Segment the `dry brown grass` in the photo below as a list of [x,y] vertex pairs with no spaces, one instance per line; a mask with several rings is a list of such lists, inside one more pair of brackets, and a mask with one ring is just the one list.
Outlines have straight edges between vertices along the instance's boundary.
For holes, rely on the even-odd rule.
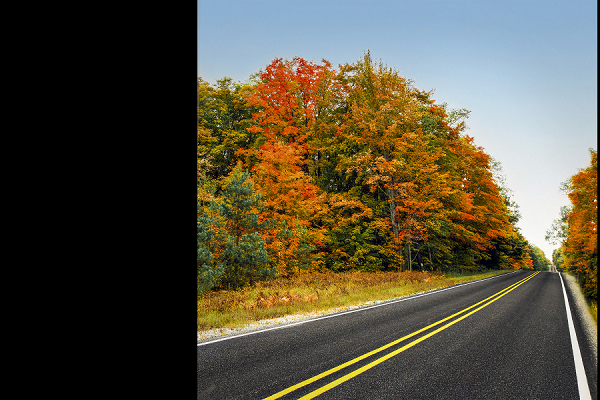
[[472,280],[480,279],[510,271],[494,271],[458,277],[448,277],[443,274],[415,271],[405,272],[379,272],[373,273],[351,272],[340,273],[326,272],[317,272],[297,275],[291,278],[260,282],[253,286],[236,291],[225,291],[207,292],[197,303],[197,312],[198,331],[202,331],[215,328],[238,328],[255,321],[298,313],[327,310],[337,307],[357,305],[369,301],[397,298],[425,291],[433,290]]

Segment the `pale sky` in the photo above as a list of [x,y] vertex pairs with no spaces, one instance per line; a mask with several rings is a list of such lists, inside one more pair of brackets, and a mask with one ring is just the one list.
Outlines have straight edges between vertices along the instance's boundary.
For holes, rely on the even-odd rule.
[[560,184],[590,163],[588,147],[597,150],[597,4],[595,0],[307,0],[198,0],[198,76],[214,85],[217,79],[230,76],[235,82],[244,82],[276,58],[292,59],[295,55],[318,63],[325,58],[337,69],[339,64],[356,63],[368,49],[373,59],[382,61],[413,82],[419,90],[435,90],[433,97],[438,104],[447,103],[450,109],[466,108],[471,112],[466,133],[491,156],[502,164],[508,187],[512,190],[522,216],[517,225],[526,239],[543,250],[549,260],[556,246],[544,241],[545,232],[559,215],[560,206],[569,204],[567,196],[559,191]]

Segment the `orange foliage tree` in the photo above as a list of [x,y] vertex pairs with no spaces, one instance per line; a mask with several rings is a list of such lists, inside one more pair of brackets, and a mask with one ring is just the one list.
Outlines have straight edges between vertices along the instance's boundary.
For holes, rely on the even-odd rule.
[[[292,60],[274,59],[256,78],[253,84],[237,85],[226,79],[219,81],[217,90],[199,79],[198,171],[210,187],[219,188],[240,159],[250,174],[254,192],[260,194],[263,207],[259,217],[272,223],[256,231],[264,241],[270,267],[276,267],[278,276],[289,276],[304,270],[316,269],[378,271],[412,267],[415,260],[419,269],[529,268],[532,264],[529,245],[514,225],[515,219],[492,174],[489,156],[464,133],[467,110],[447,110],[445,104],[435,104],[430,92],[418,91],[410,80],[400,77],[396,71],[372,60],[368,52],[357,63],[341,65],[336,72],[326,60],[316,64],[295,56]],[[216,202],[226,194],[217,190],[214,196]],[[207,250],[198,256],[204,260],[210,258]],[[215,247],[214,259],[224,258]]]
[[597,300],[597,151],[590,149],[591,162],[589,166],[572,176],[567,186],[569,191],[568,196],[571,202],[572,207],[566,218],[568,226],[567,236],[563,246],[564,250],[564,266],[580,276],[585,295]]
[[[412,87],[411,82],[399,76],[396,72],[380,63],[374,65],[368,52],[363,59],[354,65],[346,65],[341,69],[345,74],[344,80],[348,93],[349,112],[345,114],[342,130],[346,140],[350,140],[357,144],[358,150],[354,156],[348,158],[339,165],[346,173],[354,173],[372,192],[377,192],[387,201],[388,215],[386,219],[392,233],[391,242],[399,261],[402,257],[403,247],[427,239],[426,219],[441,208],[441,199],[449,194],[450,189],[446,184],[447,174],[439,169],[437,162],[443,152],[441,148],[434,149],[431,145],[432,135],[424,132],[421,123],[423,105],[431,103],[427,95]],[[403,264],[410,269],[410,254]]]
[[276,261],[279,273],[284,276],[300,271],[300,267],[316,266],[307,257],[323,239],[324,232],[314,223],[326,209],[326,196],[314,183],[308,172],[309,147],[306,140],[317,128],[318,116],[322,102],[318,95],[327,92],[324,88],[332,74],[329,63],[324,60],[321,66],[298,57],[290,61],[275,59],[260,76],[261,81],[247,98],[248,104],[260,110],[252,115],[254,125],[246,130],[263,135],[265,141],[256,149],[241,149],[238,154],[251,155],[247,160],[255,177],[258,192],[262,194],[271,217],[280,223],[275,224],[268,243],[272,258]]

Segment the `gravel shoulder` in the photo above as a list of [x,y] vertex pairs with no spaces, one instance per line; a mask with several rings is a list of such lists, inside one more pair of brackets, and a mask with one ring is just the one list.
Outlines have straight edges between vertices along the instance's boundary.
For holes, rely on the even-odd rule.
[[197,332],[197,344],[211,341],[217,338],[229,337],[260,330],[282,326],[337,313],[365,307],[398,299],[390,299],[386,300],[370,301],[359,305],[342,307],[325,310],[306,313],[299,313],[278,318],[261,320],[238,329],[218,328],[200,332]]
[[560,273],[564,281],[575,300],[573,305],[581,317],[582,326],[589,341],[593,356],[597,364],[598,353],[597,346],[597,326],[589,312],[582,292],[574,277],[565,273]]

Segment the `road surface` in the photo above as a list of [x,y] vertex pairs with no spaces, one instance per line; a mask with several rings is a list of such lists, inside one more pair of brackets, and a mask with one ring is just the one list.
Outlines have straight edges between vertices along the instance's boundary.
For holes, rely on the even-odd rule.
[[[371,307],[289,326],[200,343],[197,349],[197,399],[307,399],[317,397],[321,399],[562,399],[597,398],[597,361],[592,355],[568,286],[561,282],[560,274],[548,272],[518,271],[511,273]],[[563,288],[567,289],[571,319],[570,325]],[[572,337],[577,337],[578,361]]]

